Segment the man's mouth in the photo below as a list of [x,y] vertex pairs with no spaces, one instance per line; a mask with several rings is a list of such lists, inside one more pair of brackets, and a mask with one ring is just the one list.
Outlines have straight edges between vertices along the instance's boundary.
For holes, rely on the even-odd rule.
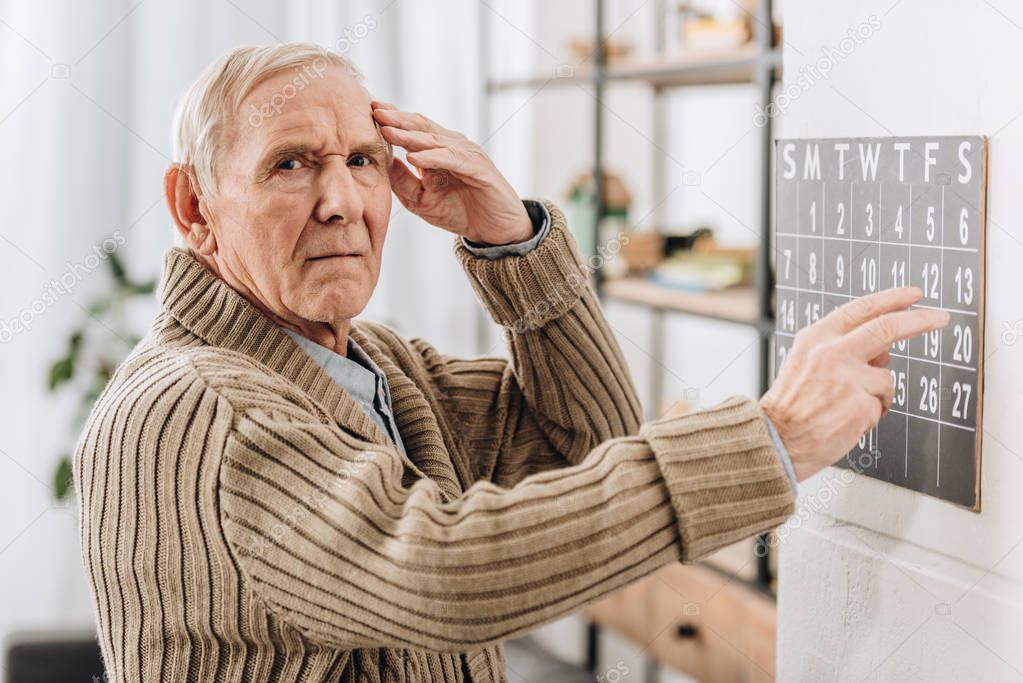
[[307,260],[312,261],[324,261],[332,259],[346,258],[350,258],[359,256],[359,254],[353,253],[334,253],[332,254],[327,254],[315,257],[312,257]]

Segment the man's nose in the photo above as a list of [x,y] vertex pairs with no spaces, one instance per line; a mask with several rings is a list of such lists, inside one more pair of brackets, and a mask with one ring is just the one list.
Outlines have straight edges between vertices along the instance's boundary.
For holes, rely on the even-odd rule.
[[319,190],[320,198],[315,211],[316,219],[322,223],[335,223],[343,225],[358,221],[363,214],[363,201],[358,183],[343,158],[332,158],[322,164],[319,176]]

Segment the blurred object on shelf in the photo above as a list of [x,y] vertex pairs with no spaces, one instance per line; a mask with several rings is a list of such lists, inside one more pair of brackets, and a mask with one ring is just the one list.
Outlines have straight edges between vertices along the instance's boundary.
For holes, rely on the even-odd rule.
[[[743,0],[731,3],[725,12],[719,11],[714,3],[698,2],[689,0],[677,3],[674,8],[674,23],[679,52],[710,50],[739,47],[752,41],[756,33],[754,24],[758,15],[758,0]],[[772,23],[772,45],[780,47],[782,38],[782,27]]]
[[667,258],[650,272],[649,279],[662,286],[696,292],[707,292],[720,291],[731,287],[752,284],[756,249],[746,248],[721,248],[714,243],[712,235],[708,234],[695,239],[690,250],[682,249],[670,252]]
[[599,241],[597,252],[599,258],[597,262],[606,278],[616,278],[625,276],[628,271],[628,265],[622,255],[622,251],[627,243],[638,233],[631,231],[628,220],[628,207],[617,206],[608,208],[605,212],[598,229]]
[[674,39],[677,39],[679,48],[684,50],[686,47],[683,40],[685,35],[686,26],[692,22],[711,20],[715,18],[713,13],[700,7],[697,3],[690,1],[682,1],[675,4],[674,19],[675,25]]
[[711,250],[715,247],[715,243],[712,230],[708,227],[701,227],[689,233],[679,233],[669,234],[666,238],[664,255],[667,256],[683,250],[691,250],[704,251]]
[[738,19],[724,20],[713,18],[703,18],[686,21],[683,26],[682,43],[686,51],[717,50],[741,46],[750,41],[752,35],[748,19]]
[[623,241],[620,253],[621,259],[625,263],[628,273],[641,273],[649,271],[658,265],[664,259],[666,240],[665,236],[655,231],[633,231],[628,234],[628,239]]
[[[632,44],[622,41],[604,40],[604,53],[606,63],[610,64],[628,57],[631,53],[633,48]],[[592,62],[594,57],[594,44],[592,40],[582,39],[570,39],[568,46],[572,57],[579,62]]]
[[649,278],[658,285],[687,291],[698,292],[719,291],[742,283],[742,267],[730,260],[709,259],[705,256],[693,254],[679,254],[667,259],[650,273]]
[[714,248],[713,233],[708,227],[702,227],[686,234],[665,234],[656,230],[630,230],[621,244],[620,257],[625,266],[624,272],[619,275],[647,273],[663,262],[668,255],[681,250],[695,249],[704,251]]
[[[624,240],[620,233],[626,233],[628,225],[628,214],[632,199],[631,194],[622,179],[615,173],[605,170],[603,174],[603,218],[599,227],[600,245],[595,244],[593,227],[596,221],[594,213],[596,184],[591,171],[582,172],[575,177],[567,192],[568,202],[566,214],[570,229],[574,236],[583,259],[592,267],[607,266],[618,252]],[[592,262],[587,260],[594,255],[601,257]]]

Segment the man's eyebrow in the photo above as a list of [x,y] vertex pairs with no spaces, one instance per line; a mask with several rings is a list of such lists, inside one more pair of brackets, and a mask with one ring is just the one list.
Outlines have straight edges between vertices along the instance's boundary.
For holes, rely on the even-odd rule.
[[378,140],[377,140],[354,144],[352,148],[352,153],[361,153],[370,156],[376,156],[386,154],[386,145]]
[[[293,156],[303,156],[310,153],[311,149],[307,144],[291,142],[284,142],[270,148],[261,158],[261,163],[267,163],[278,158]],[[370,156],[377,156],[386,154],[386,145],[378,140],[369,140],[353,144],[350,150],[350,154],[360,153]]]
[[308,146],[303,144],[291,142],[286,142],[272,147],[261,156],[261,163],[265,163],[278,158],[290,156],[302,156],[308,154],[309,150]]

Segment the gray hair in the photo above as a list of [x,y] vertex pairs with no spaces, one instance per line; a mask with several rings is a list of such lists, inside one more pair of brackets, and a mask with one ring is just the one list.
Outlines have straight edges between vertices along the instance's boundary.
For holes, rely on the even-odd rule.
[[[279,111],[285,102],[307,86],[312,79],[321,77],[328,66],[339,66],[363,84],[364,76],[350,59],[319,45],[307,42],[291,42],[262,46],[240,46],[234,48],[209,65],[189,87],[180,100],[175,113],[172,131],[174,161],[192,169],[203,193],[215,194],[219,187],[216,163],[218,146],[223,145],[228,126],[239,113],[241,102],[256,86],[274,73],[290,68],[299,70],[294,79],[260,107],[251,106],[251,112],[243,119],[255,126]],[[187,246],[179,231],[174,230],[176,245]]]

